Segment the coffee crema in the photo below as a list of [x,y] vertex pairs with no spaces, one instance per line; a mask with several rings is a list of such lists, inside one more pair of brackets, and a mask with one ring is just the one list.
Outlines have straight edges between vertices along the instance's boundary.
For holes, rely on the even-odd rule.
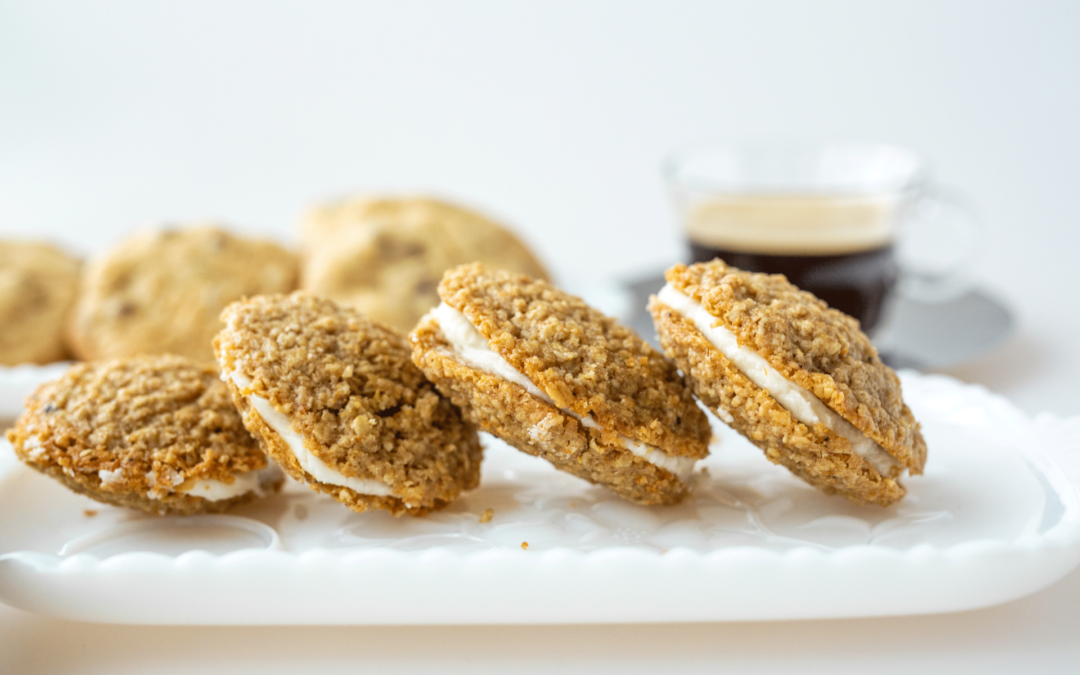
[[894,201],[876,197],[813,195],[778,195],[763,194],[718,197],[699,203],[690,212],[686,228],[694,262],[706,262],[718,257],[734,267],[750,271],[785,275],[790,282],[822,299],[830,306],[856,318],[864,331],[871,332],[881,321],[898,277],[892,243],[896,205]]

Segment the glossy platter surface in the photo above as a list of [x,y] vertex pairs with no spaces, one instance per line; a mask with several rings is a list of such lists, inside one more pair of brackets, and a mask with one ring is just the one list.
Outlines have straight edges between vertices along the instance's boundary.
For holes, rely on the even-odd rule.
[[[1037,591],[1065,575],[1080,562],[1080,419],[1029,418],[999,396],[948,378],[903,372],[905,398],[922,424],[930,450],[925,476],[905,479],[910,495],[893,508],[858,507],[808,488],[716,420],[713,455],[699,466],[694,495],[678,507],[637,507],[487,437],[482,486],[443,511],[422,519],[394,518],[382,513],[356,514],[294,483],[281,494],[225,515],[157,519],[92,502],[16,463],[9,445],[0,448],[0,601],[31,611],[85,621],[167,624],[391,624],[648,622],[787,619],[891,615],[954,611],[1001,603]],[[490,522],[479,522],[489,507],[495,513]]]

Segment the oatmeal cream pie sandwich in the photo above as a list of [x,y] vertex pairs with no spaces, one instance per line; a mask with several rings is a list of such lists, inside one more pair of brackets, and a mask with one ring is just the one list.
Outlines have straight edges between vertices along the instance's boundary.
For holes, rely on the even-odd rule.
[[685,373],[698,397],[718,416],[764,451],[770,461],[781,464],[810,484],[829,493],[839,493],[854,502],[888,506],[907,494],[898,479],[904,471],[921,475],[928,451],[918,425],[902,399],[900,382],[895,373],[883,363],[856,321],[789,283],[783,276],[751,273],[732,268],[719,260],[689,266],[677,265],[666,272],[667,285],[651,299],[649,307],[665,351]]
[[295,479],[361,513],[374,507],[399,514],[421,515],[444,506],[478,484],[482,452],[475,428],[463,419],[459,410],[431,384],[411,361],[406,336],[326,299],[295,293],[291,295],[260,296],[232,304],[221,314],[225,327],[213,342],[222,374],[249,430],[259,439],[264,449]]
[[44,384],[26,401],[26,410],[6,436],[23,462],[74,490],[103,503],[140,509],[153,514],[185,514],[219,512],[277,490],[285,479],[279,468],[269,463],[243,423],[214,367],[195,364],[181,357],[167,355],[139,357],[75,365],[58,380]]
[[708,455],[709,424],[674,366],[629,329],[546,282],[473,263],[447,271],[438,289],[442,303],[425,316],[411,335],[414,362],[482,428],[527,453],[544,458],[559,469],[607,487],[625,499],[642,504],[671,504],[688,493],[687,480],[696,461]]

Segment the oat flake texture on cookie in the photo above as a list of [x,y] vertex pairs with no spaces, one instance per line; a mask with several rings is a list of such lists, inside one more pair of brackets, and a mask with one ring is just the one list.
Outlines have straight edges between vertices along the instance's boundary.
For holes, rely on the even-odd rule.
[[260,296],[230,305],[221,315],[225,326],[214,343],[220,369],[247,426],[266,450],[293,478],[359,512],[373,508],[387,510],[396,515],[420,515],[445,506],[479,482],[482,453],[475,427],[463,419],[459,410],[430,383],[411,361],[406,336],[333,302],[297,292],[291,295]]
[[462,408],[467,418],[520,450],[544,458],[559,469],[606,487],[627,500],[642,504],[674,504],[687,494],[694,463],[708,454],[709,424],[674,365],[628,328],[542,280],[474,263],[447,271],[439,286],[440,305],[426,315],[411,335],[414,360],[445,394]]
[[764,451],[768,460],[782,465],[813,486],[860,503],[893,504],[907,493],[899,479],[902,473],[922,474],[927,450],[918,424],[903,401],[899,377],[883,363],[856,321],[789,283],[783,276],[744,272],[716,260],[691,266],[677,265],[666,272],[667,285],[651,299],[649,307],[665,351],[686,375],[697,396],[724,421]]
[[75,365],[57,380],[43,385],[27,400],[25,411],[7,435],[21,461],[77,492],[104,503],[135,508],[154,514],[189,514],[222,511],[279,489],[284,477],[279,469],[269,463],[244,425],[215,369],[177,356],[145,356]]

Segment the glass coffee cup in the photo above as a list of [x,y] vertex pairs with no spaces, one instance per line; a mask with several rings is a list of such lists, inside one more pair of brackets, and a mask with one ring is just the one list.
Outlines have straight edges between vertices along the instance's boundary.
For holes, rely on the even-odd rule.
[[973,253],[978,228],[970,210],[930,181],[925,162],[915,152],[883,144],[830,143],[817,145],[769,144],[703,145],[676,152],[664,163],[663,171],[684,228],[693,262],[703,262],[719,257],[732,266],[752,271],[784,275],[793,283],[860,321],[862,328],[872,335],[883,321],[899,284],[908,295],[923,300],[940,300],[959,293]]

